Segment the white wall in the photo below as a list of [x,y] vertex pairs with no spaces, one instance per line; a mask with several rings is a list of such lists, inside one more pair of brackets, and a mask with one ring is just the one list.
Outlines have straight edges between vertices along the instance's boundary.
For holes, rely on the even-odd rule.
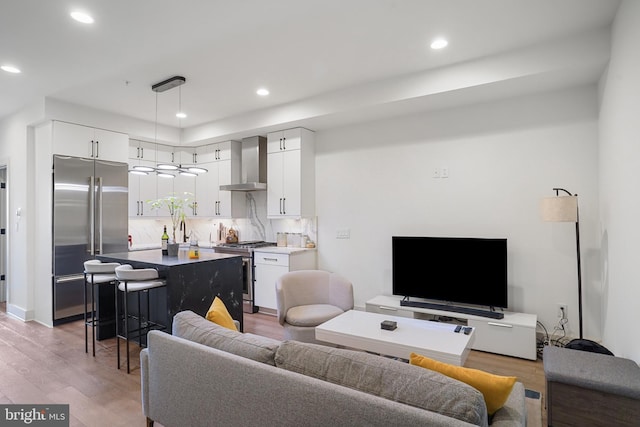
[[640,200],[638,188],[640,181],[640,120],[638,116],[640,109],[640,58],[638,54],[638,41],[640,37],[640,1],[626,0],[619,8],[612,32],[612,48],[609,69],[601,81],[600,130],[600,208],[601,222],[600,226],[602,278],[605,297],[604,304],[604,343],[615,355],[631,358],[640,363],[640,341],[637,334],[631,328],[640,322],[640,271],[638,267],[640,252],[638,245],[640,238]]
[[[391,294],[391,235],[413,235],[503,237],[508,239],[509,310],[535,313],[550,331],[556,323],[556,302],[569,304],[570,333],[578,334],[575,229],[574,224],[541,222],[539,214],[540,198],[553,195],[552,187],[562,187],[579,194],[583,267],[583,284],[589,302],[585,308],[586,335],[598,339],[601,335],[598,259],[599,255],[597,193],[597,88],[590,86],[559,93],[545,94],[425,114],[415,115],[318,132],[316,136],[316,177],[319,255],[319,267],[343,274],[354,282],[356,307],[377,294]],[[449,178],[433,179],[433,169],[443,167],[449,168]],[[428,261],[416,258],[415,276],[418,281]],[[350,240],[336,239],[336,230],[350,228]]]
[[[0,122],[0,162],[7,166],[7,187],[8,203],[7,234],[8,262],[6,274],[7,296],[7,313],[25,320],[32,319],[34,314],[34,271],[31,267],[34,257],[31,251],[34,247],[36,234],[34,224],[35,216],[35,181],[33,177],[34,164],[33,160],[34,146],[33,130],[29,125],[43,116],[43,103],[37,103]],[[17,209],[21,209],[21,217],[16,216]]]

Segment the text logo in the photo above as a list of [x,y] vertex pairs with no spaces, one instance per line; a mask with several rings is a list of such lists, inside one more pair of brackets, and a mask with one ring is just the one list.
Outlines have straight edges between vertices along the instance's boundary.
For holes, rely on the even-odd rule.
[[50,427],[69,427],[69,404],[63,404],[41,405],[25,404],[4,404],[0,406],[0,427],[8,426],[27,426]]

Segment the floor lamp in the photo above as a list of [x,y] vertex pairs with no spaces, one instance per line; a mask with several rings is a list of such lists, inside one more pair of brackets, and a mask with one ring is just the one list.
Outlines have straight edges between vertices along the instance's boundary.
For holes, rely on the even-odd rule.
[[[573,194],[562,188],[553,188],[557,197],[548,197],[543,199],[541,207],[542,217],[544,221],[557,222],[574,222],[576,230],[577,269],[578,287],[578,303],[579,325],[579,338],[583,339],[582,304],[582,289],[581,266],[580,243],[579,226],[578,203],[577,194]],[[558,195],[561,191],[568,195]]]
[[[574,222],[576,230],[577,269],[578,287],[578,303],[579,325],[579,339],[575,339],[569,342],[565,347],[573,349],[613,355],[610,351],[601,345],[591,340],[583,339],[582,297],[582,286],[581,265],[580,244],[578,203],[577,194],[573,194],[562,188],[553,188],[557,196],[542,199],[541,207],[542,217],[544,221],[559,222]],[[560,191],[567,194],[560,196]]]

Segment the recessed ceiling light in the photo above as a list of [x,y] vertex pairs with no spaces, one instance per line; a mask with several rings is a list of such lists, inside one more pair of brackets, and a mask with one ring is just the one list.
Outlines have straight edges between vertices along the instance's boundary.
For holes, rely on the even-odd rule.
[[176,117],[182,119],[187,117],[187,114],[183,112],[178,112],[177,114],[176,112]]
[[270,93],[268,89],[264,88],[261,88],[257,90],[256,93],[261,96],[266,96]]
[[5,71],[11,73],[16,73],[14,74],[21,73],[21,70],[11,65],[2,65],[0,68]]
[[439,39],[435,39],[431,44],[430,47],[435,50],[444,48],[445,47],[448,45],[448,41],[442,38],[437,38]]
[[89,15],[83,12],[77,11],[75,11],[70,14],[73,19],[77,21],[82,23],[89,24],[94,23],[94,19]]

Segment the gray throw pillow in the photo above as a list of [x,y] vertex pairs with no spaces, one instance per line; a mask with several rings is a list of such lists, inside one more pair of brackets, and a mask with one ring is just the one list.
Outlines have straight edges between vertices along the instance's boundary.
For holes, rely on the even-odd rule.
[[281,341],[251,334],[244,334],[218,325],[191,311],[184,311],[174,315],[172,335],[179,337],[230,353],[263,363],[275,366],[275,353]]
[[284,341],[277,350],[275,359],[276,367],[299,373],[402,403],[435,412],[476,425],[487,425],[487,411],[483,396],[479,391],[468,385],[435,372],[395,360],[359,351],[332,348],[324,346],[293,341]]

